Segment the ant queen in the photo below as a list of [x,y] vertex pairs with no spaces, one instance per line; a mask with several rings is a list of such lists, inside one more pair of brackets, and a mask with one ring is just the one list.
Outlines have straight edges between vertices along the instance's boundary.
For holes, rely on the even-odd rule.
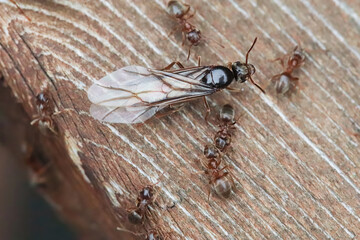
[[[147,68],[139,66],[126,66],[104,77],[90,87],[87,92],[89,100],[93,103],[90,108],[90,114],[98,120],[115,123],[135,124],[144,122],[153,116],[159,111],[175,104],[182,103],[199,98],[203,98],[207,111],[206,118],[210,111],[205,97],[222,90],[228,87],[233,81],[240,82],[250,81],[263,92],[262,88],[254,82],[251,76],[255,73],[255,67],[248,62],[249,53],[253,48],[257,39],[256,37],[246,56],[245,64],[239,61],[233,63],[229,63],[227,67],[216,65],[204,66],[200,66],[200,61],[197,67],[188,67],[184,68],[180,62],[174,62],[160,70]],[[180,69],[171,69],[176,64]]]
[[295,88],[298,84],[298,82],[299,78],[292,76],[293,71],[301,67],[303,64],[305,60],[305,54],[304,49],[298,46],[296,46],[292,52],[280,58],[275,59],[274,61],[280,61],[280,62],[284,69],[285,70],[281,73],[272,77],[271,80],[275,85],[275,89],[278,94],[284,94]]
[[[202,40],[205,42],[209,42],[210,39],[202,36],[201,31],[188,21],[191,18],[196,14],[196,10],[191,11],[191,6],[187,4],[184,4],[180,2],[175,0],[170,0],[167,5],[167,11],[170,16],[174,18],[178,21],[178,26],[174,28],[174,30],[168,35],[172,35],[175,31],[181,30],[182,34],[182,45],[184,45],[187,39],[190,44],[188,51],[188,55],[187,59],[189,59],[192,46],[198,46]],[[224,48],[221,44],[214,41],[216,43],[221,47]]]

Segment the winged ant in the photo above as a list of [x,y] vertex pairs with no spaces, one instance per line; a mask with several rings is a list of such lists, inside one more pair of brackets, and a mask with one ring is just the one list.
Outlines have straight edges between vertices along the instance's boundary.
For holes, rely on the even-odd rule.
[[[199,98],[203,98],[207,109],[207,115],[211,111],[206,101],[205,97],[228,87],[234,80],[237,82],[244,82],[248,80],[264,93],[264,90],[257,84],[253,80],[251,76],[255,73],[255,67],[248,62],[249,53],[253,48],[257,40],[256,37],[253,43],[246,55],[245,63],[238,61],[233,63],[229,63],[227,67],[217,65],[201,66],[199,60],[199,66],[193,67],[185,67],[179,62],[174,62],[161,70],[153,69],[137,66],[126,66],[104,77],[90,87],[87,92],[89,99],[92,103],[90,110],[91,115],[95,118],[99,120],[108,122],[132,124],[145,122],[159,111],[173,104],[182,103]],[[170,69],[176,64],[181,69]]]

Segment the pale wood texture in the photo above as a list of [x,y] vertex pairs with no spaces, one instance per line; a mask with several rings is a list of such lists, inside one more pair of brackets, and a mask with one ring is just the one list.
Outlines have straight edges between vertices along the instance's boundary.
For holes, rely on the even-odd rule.
[[[136,196],[141,187],[157,180],[163,171],[166,175],[161,183],[159,201],[178,201],[176,208],[166,211],[154,209],[165,232],[173,231],[186,239],[358,239],[360,232],[360,149],[359,144],[360,104],[360,44],[360,5],[358,1],[344,0],[314,0],[288,1],[280,0],[218,1],[210,0],[188,1],[198,12],[191,22],[200,28],[204,35],[223,43],[224,49],[211,44],[194,47],[193,54],[201,55],[203,65],[225,64],[229,61],[244,60],[244,55],[256,35],[259,39],[249,59],[257,68],[254,80],[267,87],[270,77],[281,72],[280,64],[269,61],[293,49],[299,40],[308,53],[305,65],[295,75],[299,77],[301,89],[290,98],[275,95],[269,85],[266,96],[249,83],[241,84],[242,92],[236,93],[224,91],[209,98],[213,112],[208,125],[204,121],[204,109],[202,101],[192,102],[176,113],[159,119],[154,118],[142,125],[111,125],[94,120],[88,113],[90,104],[85,91],[93,82],[118,68],[132,64],[161,68],[178,59],[188,66],[197,64],[194,55],[186,63],[187,47],[181,45],[181,35],[168,36],[176,22],[166,14],[164,1],[128,1],[104,0],[82,1],[59,0],[37,1],[29,0],[18,2],[32,21],[28,22],[10,2],[0,1],[0,66],[6,83],[30,117],[36,113],[34,96],[47,88],[57,109],[73,108],[76,112],[67,112],[54,118],[60,135],[41,139],[54,168],[61,176],[59,192],[53,191],[52,196],[61,215],[86,239],[117,239],[124,234],[115,230],[117,226],[140,232],[143,228],[133,228],[126,221],[126,209],[134,206]],[[224,103],[232,103],[240,119],[230,148],[226,155],[236,177],[238,191],[229,199],[214,197],[207,201],[208,179],[200,171],[203,146],[210,142],[217,128],[215,112]]]

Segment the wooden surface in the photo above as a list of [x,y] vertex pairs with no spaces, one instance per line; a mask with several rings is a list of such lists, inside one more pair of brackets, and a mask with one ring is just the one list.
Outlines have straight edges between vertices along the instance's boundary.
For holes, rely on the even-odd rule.
[[[124,234],[115,230],[117,226],[140,232],[143,228],[132,228],[126,221],[126,210],[134,205],[137,192],[145,185],[155,181],[165,171],[165,178],[161,183],[159,200],[178,202],[176,208],[166,211],[155,209],[164,232],[172,231],[187,239],[359,239],[360,230],[360,142],[359,138],[360,120],[360,64],[360,5],[358,1],[344,0],[307,0],[295,1],[273,0],[188,1],[198,12],[191,22],[200,28],[204,35],[222,43],[226,48],[205,45],[195,46],[192,52],[202,56],[202,65],[225,64],[229,61],[244,60],[244,54],[255,37],[260,38],[249,58],[257,70],[254,80],[267,87],[270,77],[281,72],[281,65],[269,61],[293,49],[298,39],[308,53],[304,67],[295,74],[300,78],[301,89],[291,98],[276,96],[269,85],[265,95],[248,83],[242,84],[240,93],[221,92],[209,98],[213,110],[209,126],[204,121],[204,109],[202,101],[194,101],[175,114],[159,119],[154,118],[142,125],[111,125],[94,120],[88,113],[90,104],[85,91],[94,81],[121,67],[133,64],[161,68],[178,59],[188,66],[196,64],[194,56],[186,63],[187,48],[182,46],[180,33],[167,37],[176,23],[165,14],[164,1],[126,1],[104,0],[82,1],[17,1],[32,21],[28,22],[10,2],[0,0],[0,69],[8,86],[30,117],[36,113],[34,96],[45,89],[49,91],[58,110],[72,107],[76,112],[63,113],[55,118],[60,134],[49,138],[42,137],[54,168],[66,179],[63,191],[68,193],[56,205],[63,218],[75,227],[81,236],[96,239],[118,239]],[[208,179],[204,175],[196,173],[202,169],[199,162],[204,145],[210,142],[216,130],[216,113],[221,105],[230,102],[235,108],[238,116],[242,115],[226,158],[233,168],[233,174],[238,178],[236,194],[227,200],[214,196],[207,201]]]

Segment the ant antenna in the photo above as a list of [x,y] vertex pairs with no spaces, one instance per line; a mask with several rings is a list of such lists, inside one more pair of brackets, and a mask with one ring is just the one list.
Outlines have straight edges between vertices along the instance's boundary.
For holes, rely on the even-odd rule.
[[[253,48],[257,40],[257,36],[254,40],[253,44],[252,45],[248,51],[246,55],[246,61],[245,63],[247,66],[248,62],[248,57],[250,52]],[[260,90],[265,94],[265,92],[258,84],[254,82],[250,74],[249,77],[249,78],[252,83],[253,84]]]
[[248,56],[250,52],[253,48],[257,40],[257,36],[254,40],[253,44],[252,45],[248,51],[246,55],[246,62],[244,63],[248,64]]
[[250,75],[249,78],[252,83],[253,84],[260,90],[261,90],[262,93],[266,94],[264,90],[256,83],[255,83],[251,77]]
[[14,4],[19,11],[20,11],[23,16],[25,16],[26,19],[30,22],[31,22],[31,20],[20,7],[15,1],[16,0],[10,0],[10,2]]

